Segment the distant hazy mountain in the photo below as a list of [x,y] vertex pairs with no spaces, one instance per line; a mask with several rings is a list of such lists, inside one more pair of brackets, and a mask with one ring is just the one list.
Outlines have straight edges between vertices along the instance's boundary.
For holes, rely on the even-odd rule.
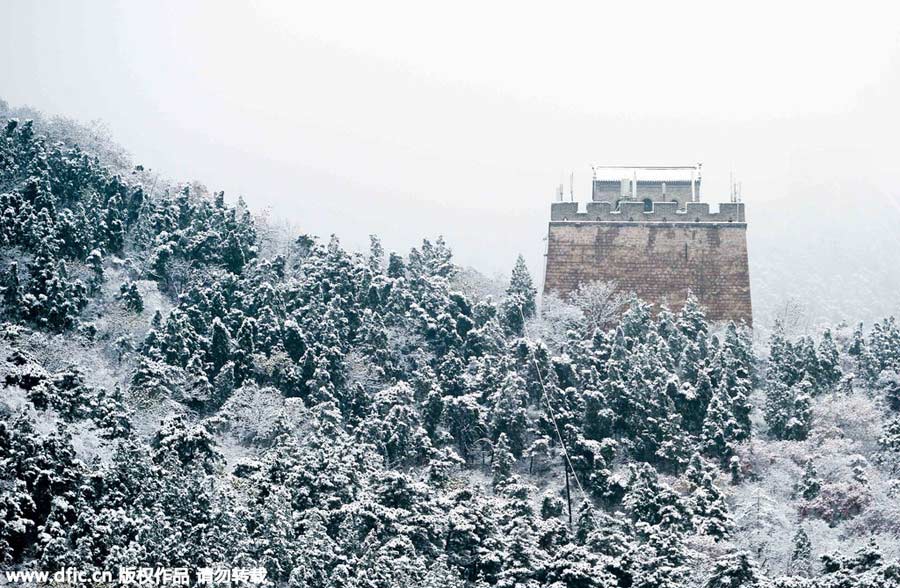
[[871,320],[900,312],[900,202],[897,198],[870,186],[831,185],[816,188],[817,194],[789,198],[770,203],[759,203],[748,207],[751,278],[756,322],[760,326],[768,326],[787,301],[793,299],[803,305],[809,325],[844,320],[852,322]]

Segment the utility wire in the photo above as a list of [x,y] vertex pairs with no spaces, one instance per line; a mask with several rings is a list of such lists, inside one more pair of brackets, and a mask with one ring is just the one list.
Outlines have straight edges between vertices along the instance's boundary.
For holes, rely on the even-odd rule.
[[[587,500],[586,494],[572,465],[570,457],[564,440],[561,434],[555,414],[549,400],[535,353],[531,346],[526,343],[537,374],[539,383],[542,389],[542,396],[552,421],[567,464],[578,487],[583,499]],[[525,318],[521,306],[518,307],[520,316],[523,322],[523,331],[527,335],[525,331]]]

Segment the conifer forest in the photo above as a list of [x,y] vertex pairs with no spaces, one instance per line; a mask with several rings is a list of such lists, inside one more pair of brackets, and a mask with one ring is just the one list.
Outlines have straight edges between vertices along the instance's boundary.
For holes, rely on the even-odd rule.
[[693,298],[679,311],[655,308],[604,283],[585,284],[567,300],[538,296],[534,271],[520,256],[502,284],[455,263],[452,243],[430,234],[408,251],[388,251],[374,234],[368,251],[350,251],[335,237],[286,232],[244,204],[200,184],[164,180],[89,127],[0,105],[0,571],[161,567],[198,569],[220,567],[264,570],[260,585],[296,588],[751,588],[900,587],[900,325],[890,315],[877,322],[801,330],[788,312],[764,337],[741,324],[712,324]]

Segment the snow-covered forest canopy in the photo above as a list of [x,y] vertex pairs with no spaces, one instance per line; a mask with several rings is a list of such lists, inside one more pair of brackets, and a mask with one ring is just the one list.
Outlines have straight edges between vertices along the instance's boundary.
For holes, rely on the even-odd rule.
[[778,587],[897,586],[900,582],[900,326],[892,319],[807,331],[789,309],[767,339],[756,342],[742,325],[709,323],[695,302],[676,314],[618,294],[605,284],[585,285],[570,301],[538,300],[531,275],[520,257],[503,287],[454,264],[450,244],[432,236],[408,252],[386,252],[375,235],[366,254],[344,250],[337,238],[290,234],[200,185],[168,182],[130,162],[103,134],[66,121],[16,117],[0,111],[0,366],[4,386],[0,410],[0,569],[113,569],[124,566],[261,566],[272,586],[325,587]]

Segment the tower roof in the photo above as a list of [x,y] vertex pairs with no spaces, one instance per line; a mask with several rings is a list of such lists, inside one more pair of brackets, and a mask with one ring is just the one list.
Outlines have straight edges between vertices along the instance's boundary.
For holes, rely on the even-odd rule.
[[594,181],[619,181],[623,179],[635,179],[639,182],[647,181],[652,182],[687,182],[700,180],[701,170],[701,164],[686,166],[633,166],[625,165],[621,166],[599,165],[592,166]]

